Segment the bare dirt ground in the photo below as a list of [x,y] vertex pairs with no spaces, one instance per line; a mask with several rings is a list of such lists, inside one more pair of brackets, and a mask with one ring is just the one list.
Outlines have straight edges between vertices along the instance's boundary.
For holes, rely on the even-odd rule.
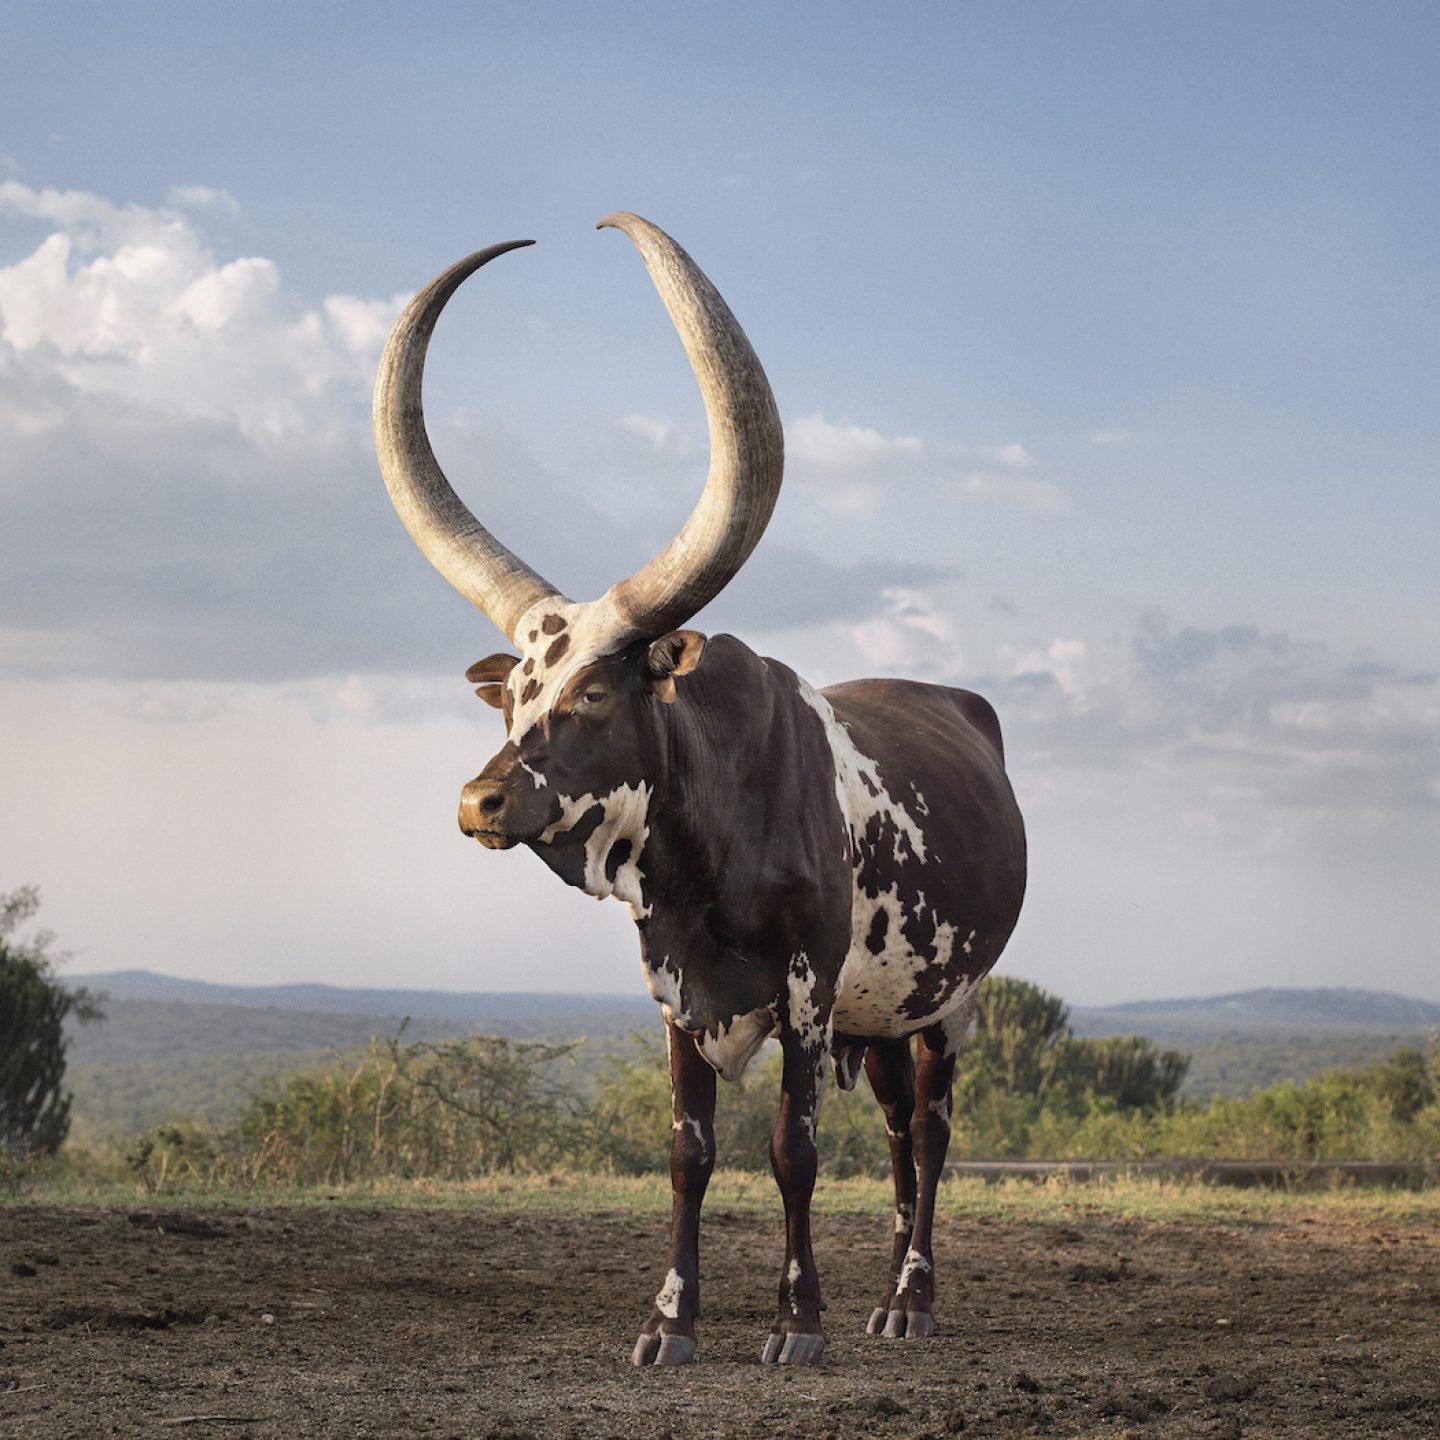
[[1202,1436],[1433,1436],[1440,1433],[1440,1236],[1434,1226],[1294,1219],[1234,1225],[1087,1220],[1071,1226],[959,1218],[943,1220],[938,1235],[940,1337],[926,1342],[889,1341],[864,1334],[888,1251],[887,1219],[819,1218],[816,1249],[826,1287],[828,1352],[818,1368],[763,1368],[756,1359],[774,1308],[782,1239],[779,1219],[718,1210],[705,1218],[706,1303],[699,1362],[688,1369],[633,1371],[626,1360],[663,1268],[663,1220],[645,1213],[580,1218],[304,1208],[171,1214],[92,1209],[0,1209],[0,1435],[42,1440],[58,1437],[230,1436],[641,1437]]

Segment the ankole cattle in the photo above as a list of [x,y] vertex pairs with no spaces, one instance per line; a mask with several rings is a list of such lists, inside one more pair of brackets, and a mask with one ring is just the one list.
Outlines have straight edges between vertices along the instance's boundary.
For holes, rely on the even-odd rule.
[[707,410],[711,457],[705,491],[675,539],[637,572],[591,602],[572,603],[491,535],[451,490],[426,436],[420,392],[427,345],[442,308],[467,276],[526,241],[495,246],[462,260],[422,289],[396,323],[381,360],[374,409],[377,457],[394,505],[425,556],[511,639],[518,654],[491,655],[466,672],[481,698],[503,711],[506,742],[460,794],[459,827],[490,850],[525,844],[566,883],[629,905],[639,934],[645,981],[664,1014],[673,1098],[671,1170],[675,1198],[668,1266],[631,1358],[635,1364],[683,1364],[695,1356],[700,1206],[713,1165],[716,1076],[736,1080],[767,1037],[778,1038],[784,1074],[770,1153],[787,1223],[777,1316],[761,1353],[765,1363],[812,1364],[823,1352],[821,1291],[809,1233],[821,1091],[827,1069],[848,1089],[863,1067],[886,1119],[896,1194],[894,1252],[867,1330],[881,1337],[923,1338],[934,1333],[931,1221],[948,1139],[951,1077],[979,984],[1016,926],[1025,883],[1025,840],[993,709],[975,693],[900,679],[864,679],[819,690],[735,638],[683,628],[735,575],[760,539],[781,490],[783,431],[765,373],[726,303],[682,248],[648,221],[620,212],[599,223],[623,231],[638,249],[685,347]]

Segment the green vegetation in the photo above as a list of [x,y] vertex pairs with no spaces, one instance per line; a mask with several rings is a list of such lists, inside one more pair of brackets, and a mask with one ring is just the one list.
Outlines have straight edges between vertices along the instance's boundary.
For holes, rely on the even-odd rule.
[[[1434,1224],[1440,1221],[1440,1187],[1416,1190],[1340,1186],[1318,1191],[1221,1187],[1183,1179],[1123,1174],[1078,1184],[1061,1179],[984,1181],[971,1177],[949,1177],[939,1188],[939,1212],[949,1217],[1078,1228],[1105,1221],[1148,1223],[1198,1223],[1231,1227],[1282,1224]],[[484,1215],[545,1214],[576,1216],[621,1212],[651,1216],[660,1234],[672,1200],[668,1178],[658,1174],[628,1176],[565,1171],[521,1175],[498,1174],[461,1181],[386,1178],[334,1186],[269,1186],[262,1193],[265,1207],[322,1206],[338,1209],[394,1208]],[[135,1189],[128,1179],[66,1165],[63,1156],[42,1168],[11,1204],[134,1207]],[[770,1175],[724,1168],[715,1172],[707,1193],[707,1214],[774,1214],[779,1201]],[[893,1201],[888,1178],[821,1176],[815,1206],[821,1214],[872,1218],[885,1213]],[[186,1210],[253,1209],[258,1198],[252,1186],[183,1186]]]
[[[170,1118],[126,1142],[70,1148],[59,1162],[72,1174],[168,1191],[262,1187],[271,1194],[312,1187],[343,1192],[399,1184],[434,1187],[525,1176],[585,1175],[591,1177],[660,1176],[667,1168],[672,1116],[663,1045],[657,1035],[632,1035],[628,1047],[597,1056],[583,1045],[480,1036],[457,1040],[412,1040],[402,1032],[252,1085],[242,1111],[228,1119]],[[1323,1159],[1398,1160],[1432,1166],[1440,1152],[1440,1047],[1399,1049],[1387,1060],[1200,1103],[1181,1098],[1187,1057],[1139,1037],[1075,1037],[1063,1002],[1025,981],[988,979],[955,1079],[953,1158],[1138,1159],[1183,1157],[1269,1160],[1297,1166]],[[719,1160],[768,1184],[768,1148],[779,1084],[779,1054],[772,1045],[740,1084],[719,1086],[716,1126]],[[822,1173],[829,1179],[883,1176],[889,1164],[881,1115],[863,1081],[853,1092],[828,1094],[821,1126]]]
[[1159,1043],[1175,1045],[1189,1056],[1190,1064],[1181,1094],[1184,1099],[1205,1102],[1218,1095],[1240,1097],[1286,1080],[1300,1082],[1335,1069],[1360,1069],[1384,1060],[1400,1047],[1424,1047],[1425,1033],[1304,1033],[1276,1031],[1253,1033],[1200,1033],[1183,1035],[1172,1032],[1151,1035]]
[[64,1086],[66,1062],[65,1020],[70,1015],[83,1022],[103,1018],[95,998],[83,989],[69,990],[56,979],[56,966],[63,957],[49,953],[54,935],[41,929],[22,939],[16,932],[39,911],[39,894],[33,886],[0,895],[0,1152],[53,1154],[63,1142],[69,1129],[71,1094]]
[[[303,987],[299,999],[317,1009],[289,1008],[290,991],[214,986],[122,972],[92,981],[105,990],[105,1025],[67,1025],[68,1057],[66,1084],[74,1093],[69,1144],[92,1148],[111,1136],[136,1133],[179,1118],[219,1126],[236,1121],[256,1089],[271,1094],[285,1073],[323,1066],[332,1049],[362,1055],[373,1036],[395,1034],[414,1002],[407,1038],[442,1042],[480,1033],[559,1044],[587,1036],[565,1072],[588,1095],[611,1056],[630,1053],[628,1036],[636,1029],[658,1031],[656,1006],[641,993],[631,1003],[611,997],[469,995],[394,991],[313,993]],[[1301,1082],[1326,1070],[1365,1068],[1403,1045],[1424,1048],[1426,1031],[1418,1022],[1406,1029],[1393,1023],[1399,1006],[1350,1005],[1347,992],[1300,991],[1285,994],[1298,1018],[1288,1029],[1279,1025],[1280,1004],[1260,991],[1224,1006],[1217,1002],[1152,1016],[1142,1008],[1112,1012],[1076,1009],[1068,1023],[1076,1036],[1098,1038],[1133,1032],[1191,1058],[1178,1099],[1205,1102],[1217,1094],[1235,1098],[1286,1079]],[[368,1014],[343,1007],[369,1004]],[[825,1124],[834,1139],[833,1114]]]

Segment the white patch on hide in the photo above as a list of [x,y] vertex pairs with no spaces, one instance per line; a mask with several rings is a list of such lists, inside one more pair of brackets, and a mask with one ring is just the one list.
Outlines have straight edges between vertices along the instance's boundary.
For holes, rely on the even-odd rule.
[[663,1285],[655,1300],[656,1307],[664,1317],[674,1320],[678,1318],[680,1297],[684,1287],[684,1280],[673,1267],[668,1272]]
[[906,1252],[896,1287],[897,1296],[909,1288],[912,1278],[918,1273],[930,1272],[932,1265],[920,1252],[912,1248]]
[[941,1023],[945,1055],[952,1056],[958,1053],[971,1023],[978,1000],[978,983],[967,987],[964,1002],[948,1014]]
[[875,762],[862,754],[854,744],[847,729],[826,698],[804,681],[799,682],[800,697],[815,710],[821,720],[835,760],[836,790],[842,815],[848,824],[853,837],[863,836],[868,822],[877,816],[889,821],[895,829],[894,857],[897,863],[903,860],[902,839],[908,840],[915,857],[923,864],[926,858],[925,840],[919,826],[901,804],[890,797],[881,781]]
[[[628,904],[637,918],[646,918],[651,910],[644,903],[642,886],[644,877],[638,863],[649,833],[647,819],[652,787],[643,781],[637,786],[623,785],[598,800],[592,793],[576,798],[559,795],[562,816],[539,834],[538,843],[551,844],[557,835],[569,831],[598,804],[603,816],[585,843],[586,857],[583,891],[600,900],[612,896]],[[607,859],[614,844],[625,839],[631,843],[627,857],[617,868],[613,881],[607,874]]]
[[677,1025],[688,1029],[690,1021],[683,1007],[681,992],[682,977],[678,966],[673,966],[668,954],[657,964],[646,959],[644,967],[646,984],[653,999],[660,1004],[663,1016],[668,1025]]
[[[964,1003],[976,982],[967,977],[943,1000],[919,1014],[911,1013],[913,997],[926,991],[919,981],[933,967],[946,974],[956,962],[958,934],[952,923],[937,920],[927,953],[917,952],[905,936],[905,921],[922,917],[929,906],[918,889],[913,917],[906,909],[898,880],[872,898],[860,887],[860,847],[869,825],[877,818],[893,832],[893,861],[917,871],[940,860],[928,850],[918,821],[884,788],[877,765],[859,750],[827,699],[801,680],[798,693],[819,715],[834,757],[836,795],[852,842],[847,858],[853,866],[851,944],[841,972],[833,1016],[834,1029],[840,1033],[894,1038],[933,1024]],[[885,914],[884,938],[878,955],[868,945],[878,914]],[[910,783],[917,813],[929,814],[923,795]]]
[[[955,929],[946,922],[936,926],[935,959],[915,952],[899,929],[903,908],[894,889],[871,899],[856,887],[855,901],[861,920],[842,971],[834,1016],[835,1029],[846,1034],[899,1037],[943,1020],[971,1000],[980,980],[966,975],[942,1003],[918,1016],[910,1015],[908,1003],[915,992],[918,978],[933,965],[949,965],[954,957]],[[871,952],[866,942],[875,911],[886,910],[888,922],[884,947],[878,955]]]
[[597,802],[593,794],[587,794],[577,798],[560,795],[556,797],[561,805],[562,812],[559,818],[544,829],[537,838],[538,843],[551,844],[558,834],[569,832]]
[[703,1058],[727,1081],[738,1080],[775,1025],[775,1014],[768,1008],[760,1008],[721,1024],[713,1031],[707,1030],[696,1038],[696,1045]]
[[822,1028],[814,997],[816,978],[806,953],[802,950],[791,963],[787,971],[788,1015],[792,1027],[807,1044],[816,1043],[821,1037]]
[[698,1120],[687,1114],[682,1114],[681,1118],[672,1122],[672,1131],[679,1133],[688,1128],[702,1152],[702,1158],[708,1159],[709,1148],[706,1142],[703,1128]]
[[[513,668],[506,682],[514,701],[508,737],[517,745],[534,726],[540,723],[569,680],[584,666],[614,654],[634,637],[609,592],[594,602],[575,603],[552,596],[537,602],[518,621],[513,634],[523,662]],[[554,665],[547,666],[544,657],[563,635],[570,641]],[[550,615],[566,622],[559,632],[546,633],[544,622]],[[530,674],[524,673],[524,662],[531,662]],[[529,688],[531,698],[521,701]]]
[[798,1316],[799,1308],[796,1288],[802,1272],[798,1260],[792,1259],[787,1270],[787,1275],[789,1302],[793,1314]]

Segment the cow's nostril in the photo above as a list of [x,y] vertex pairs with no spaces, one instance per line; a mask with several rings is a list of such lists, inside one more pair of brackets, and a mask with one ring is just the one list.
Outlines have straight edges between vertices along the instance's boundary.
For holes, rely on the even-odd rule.
[[483,796],[480,801],[480,810],[487,815],[493,815],[497,813],[505,806],[505,794],[501,791],[493,791]]

